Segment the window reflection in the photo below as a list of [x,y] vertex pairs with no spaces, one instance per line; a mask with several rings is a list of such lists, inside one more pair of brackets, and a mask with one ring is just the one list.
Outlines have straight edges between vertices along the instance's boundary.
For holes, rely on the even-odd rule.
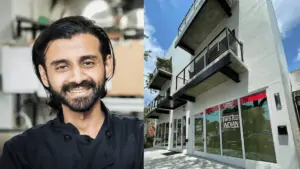
[[241,104],[244,137],[245,151],[247,160],[248,159],[262,161],[272,162],[276,163],[276,159],[275,155],[274,146],[270,121],[268,105],[267,97],[265,92],[260,92],[262,93],[255,94],[241,98],[240,100]]
[[203,112],[200,113],[195,115],[195,150],[204,152],[203,138],[204,140],[203,136],[204,132],[203,134]]
[[206,133],[206,137],[207,153],[217,154],[221,154],[220,147],[220,143],[219,124],[219,107],[217,106],[216,106],[206,109],[206,128],[207,132]]
[[220,105],[221,114],[221,118],[222,124],[221,123],[222,131],[222,145],[223,155],[228,156],[243,158],[242,147],[240,129],[240,125],[238,108],[238,104],[237,100],[234,100]]

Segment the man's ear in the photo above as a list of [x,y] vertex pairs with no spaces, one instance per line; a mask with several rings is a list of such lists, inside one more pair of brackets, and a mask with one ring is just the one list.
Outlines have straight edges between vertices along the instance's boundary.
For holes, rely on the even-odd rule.
[[106,60],[104,64],[104,65],[106,72],[105,70],[106,74],[106,78],[111,78],[113,71],[113,59],[111,55],[107,55]]
[[40,66],[37,68],[39,68],[39,72],[41,77],[42,83],[45,85],[43,86],[49,87],[49,84],[47,76],[46,71],[42,65],[38,65]]

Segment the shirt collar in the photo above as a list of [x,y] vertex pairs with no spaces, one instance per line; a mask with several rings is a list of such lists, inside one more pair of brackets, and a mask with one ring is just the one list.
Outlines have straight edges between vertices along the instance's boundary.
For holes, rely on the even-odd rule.
[[[62,110],[60,110],[57,115],[57,116],[53,121],[53,126],[54,124],[55,128],[66,129],[69,131],[78,133],[78,131],[72,124],[68,123],[64,123],[64,119]],[[105,105],[102,101],[100,101],[102,112],[104,113],[105,117],[104,124],[103,122],[103,127],[106,127],[107,129],[106,133],[110,133],[111,135],[112,129],[112,115],[110,111]]]

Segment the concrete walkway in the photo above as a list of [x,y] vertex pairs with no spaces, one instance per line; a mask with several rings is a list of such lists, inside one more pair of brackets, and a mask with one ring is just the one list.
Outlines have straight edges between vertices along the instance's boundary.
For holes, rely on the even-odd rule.
[[180,153],[174,155],[166,156],[161,153],[165,153],[170,151],[153,148],[149,148],[144,150],[144,160],[145,158],[144,165],[144,169],[239,169],[230,166],[213,161],[197,157],[190,156],[184,155]]

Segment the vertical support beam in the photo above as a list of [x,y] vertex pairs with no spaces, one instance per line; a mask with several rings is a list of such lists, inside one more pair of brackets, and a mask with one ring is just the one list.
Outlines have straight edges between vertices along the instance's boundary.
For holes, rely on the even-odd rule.
[[221,114],[220,105],[218,105],[219,113],[219,128],[220,142],[220,150],[222,157],[223,155],[223,145],[222,142],[223,144],[222,139],[222,129]]
[[245,152],[244,137],[243,132],[243,128],[242,123],[243,125],[242,121],[241,110],[240,99],[238,99],[238,108],[239,116],[239,120],[240,124],[239,122],[240,128],[241,139],[242,149],[243,158],[245,161],[246,157]]
[[206,139],[207,134],[206,133],[206,112],[204,108],[203,113],[203,132],[204,130],[203,135],[203,150],[205,154],[207,152]]

